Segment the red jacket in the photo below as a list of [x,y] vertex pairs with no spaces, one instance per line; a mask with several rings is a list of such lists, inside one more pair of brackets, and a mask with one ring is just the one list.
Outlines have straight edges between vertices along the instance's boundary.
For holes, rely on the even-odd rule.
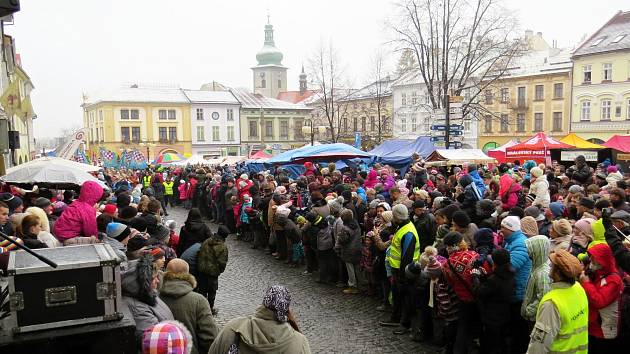
[[[461,301],[468,302],[474,302],[474,296],[471,291],[472,287],[472,275],[473,263],[480,256],[477,252],[469,250],[464,251],[458,251],[449,255],[448,261],[444,264],[442,268],[447,280]],[[458,273],[456,274],[452,273],[454,269]]]
[[[599,338],[614,338],[618,335],[620,323],[620,299],[623,289],[623,285],[621,277],[618,272],[612,251],[607,244],[598,244],[591,247],[588,251],[589,257],[594,260],[603,268],[597,270],[590,276],[590,280],[581,282],[587,296],[589,304],[589,322],[588,327],[589,335]],[[607,334],[605,337],[602,325],[606,326]],[[612,314],[616,305],[616,315]],[[615,333],[615,336],[611,337],[611,333]],[[612,305],[612,309],[607,307]]]

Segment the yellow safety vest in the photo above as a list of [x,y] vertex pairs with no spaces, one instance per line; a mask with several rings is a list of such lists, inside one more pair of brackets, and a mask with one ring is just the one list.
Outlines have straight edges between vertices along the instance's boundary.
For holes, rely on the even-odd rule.
[[150,186],[151,182],[151,177],[149,176],[144,176],[143,179],[143,184],[145,188]]
[[173,188],[174,182],[170,181],[172,182],[163,182],[163,183],[165,190],[165,195],[173,195]]
[[408,222],[397,230],[393,238],[390,249],[388,260],[391,267],[396,269],[400,269],[400,265],[402,254],[402,240],[404,235],[410,232],[414,235],[415,239],[415,247],[413,257],[413,261],[416,262],[419,260],[420,254],[420,249],[419,238],[415,227],[412,222]]
[[558,310],[561,321],[561,328],[551,346],[551,353],[588,353],[588,301],[584,289],[577,281],[571,287],[553,289],[543,296],[539,306],[546,301],[552,301]]

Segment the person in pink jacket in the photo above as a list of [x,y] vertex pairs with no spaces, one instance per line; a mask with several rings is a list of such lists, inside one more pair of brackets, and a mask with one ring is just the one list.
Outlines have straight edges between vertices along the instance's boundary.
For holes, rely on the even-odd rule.
[[66,245],[76,243],[69,240],[79,237],[84,237],[96,239],[98,232],[96,220],[96,213],[95,204],[103,197],[103,188],[97,183],[93,181],[87,181],[82,185],[79,198],[72,203],[61,215],[54,225],[54,233],[58,240]]
[[371,169],[368,173],[367,178],[364,183],[364,187],[367,189],[368,188],[373,188],[380,182],[378,178],[378,174],[376,170],[375,169]]

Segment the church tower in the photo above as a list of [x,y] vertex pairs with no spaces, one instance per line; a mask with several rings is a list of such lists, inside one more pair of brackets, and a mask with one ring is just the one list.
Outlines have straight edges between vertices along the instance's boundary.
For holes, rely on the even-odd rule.
[[305,74],[303,65],[302,64],[302,69],[300,74],[299,77],[299,90],[301,95],[303,95],[307,90],[307,75]]
[[273,26],[270,24],[268,15],[268,22],[265,26],[265,39],[263,47],[256,55],[258,65],[252,67],[253,73],[253,92],[272,98],[276,98],[279,92],[287,91],[287,67],[283,66],[281,62],[283,58],[283,54],[275,46],[273,35]]

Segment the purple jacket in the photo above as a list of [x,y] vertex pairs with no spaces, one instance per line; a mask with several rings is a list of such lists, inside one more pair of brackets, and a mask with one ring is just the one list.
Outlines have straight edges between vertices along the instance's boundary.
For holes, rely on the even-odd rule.
[[93,205],[101,199],[103,192],[103,188],[97,183],[93,181],[87,181],[82,185],[79,198],[72,203],[61,215],[54,225],[54,234],[60,242],[79,236],[89,237],[98,235],[96,220],[96,211]]

